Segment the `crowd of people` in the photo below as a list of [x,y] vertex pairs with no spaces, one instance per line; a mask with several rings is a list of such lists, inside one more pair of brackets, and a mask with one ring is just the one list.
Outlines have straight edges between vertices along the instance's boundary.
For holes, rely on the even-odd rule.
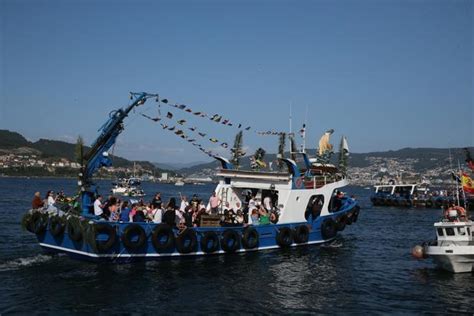
[[[110,194],[106,199],[101,195],[96,196],[93,206],[93,214],[100,219],[113,222],[138,222],[165,223],[172,227],[182,228],[191,227],[200,227],[202,215],[212,215],[218,217],[222,226],[265,225],[278,222],[279,211],[275,204],[275,197],[270,195],[265,196],[262,202],[250,191],[246,195],[242,206],[238,201],[233,208],[228,202],[222,201],[214,191],[206,204],[195,193],[190,200],[184,195],[180,195],[180,201],[173,197],[169,199],[167,203],[163,203],[161,193],[158,192],[149,203],[142,200],[123,200]],[[56,201],[66,198],[61,190],[56,196],[53,191],[48,191],[42,200],[40,192],[36,192],[32,201],[32,209],[56,210]]]

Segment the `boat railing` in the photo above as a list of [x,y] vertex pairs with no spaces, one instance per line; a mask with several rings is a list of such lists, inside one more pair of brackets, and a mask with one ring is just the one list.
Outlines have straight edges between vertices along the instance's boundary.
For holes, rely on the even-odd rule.
[[308,189],[315,189],[320,188],[328,184],[337,182],[342,180],[345,179],[345,175],[338,173],[333,173],[329,174],[324,174],[308,176],[304,176],[305,188]]

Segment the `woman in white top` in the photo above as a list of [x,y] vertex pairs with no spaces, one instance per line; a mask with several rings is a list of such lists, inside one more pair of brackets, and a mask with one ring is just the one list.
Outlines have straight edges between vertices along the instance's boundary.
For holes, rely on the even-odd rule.
[[54,192],[50,190],[51,191],[48,191],[46,199],[47,199],[47,205],[48,207],[53,206],[54,206],[55,203]]
[[153,211],[153,222],[157,224],[160,224],[162,221],[162,216],[163,210],[159,208],[155,208]]

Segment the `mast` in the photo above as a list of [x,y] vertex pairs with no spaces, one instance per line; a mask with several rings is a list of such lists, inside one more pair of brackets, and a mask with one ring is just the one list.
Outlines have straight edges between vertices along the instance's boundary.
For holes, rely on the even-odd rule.
[[302,152],[305,153],[306,153],[306,129],[307,125],[308,109],[308,104],[306,107],[305,115],[305,119],[303,127],[303,133],[302,137],[303,139]]

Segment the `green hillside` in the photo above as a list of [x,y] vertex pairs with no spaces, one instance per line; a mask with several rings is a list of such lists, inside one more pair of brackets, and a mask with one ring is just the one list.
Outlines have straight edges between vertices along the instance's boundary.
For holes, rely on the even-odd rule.
[[28,146],[30,144],[21,134],[14,132],[13,132],[6,130],[0,130],[0,149],[11,149]]
[[[0,150],[11,150],[23,147],[31,148],[41,152],[41,158],[64,158],[70,161],[75,161],[75,144],[61,141],[45,139],[41,139],[35,142],[28,142],[21,134],[5,130],[0,130]],[[121,157],[117,156],[112,156],[113,163],[115,167],[132,167],[134,162]],[[134,161],[136,163],[149,170],[153,170],[158,173],[166,170],[156,167],[153,163],[146,161]],[[90,151],[90,147],[84,145],[84,152]]]

